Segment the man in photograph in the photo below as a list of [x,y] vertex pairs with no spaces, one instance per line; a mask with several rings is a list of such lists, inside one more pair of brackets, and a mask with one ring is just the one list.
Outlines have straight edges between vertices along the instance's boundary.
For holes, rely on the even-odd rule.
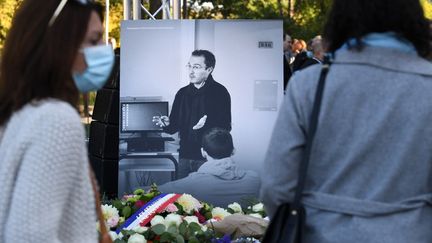
[[179,156],[178,179],[186,177],[189,173],[197,171],[200,166],[206,161],[200,151],[203,134],[212,128],[218,127],[231,131],[231,101],[230,94],[224,86],[214,80],[212,74],[216,63],[215,56],[208,50],[194,50],[186,67],[188,67],[190,83],[186,86],[181,88],[176,94],[169,118],[166,116],[157,116],[153,117],[153,121],[158,125],[163,127],[164,132],[171,134],[179,132],[180,141]]

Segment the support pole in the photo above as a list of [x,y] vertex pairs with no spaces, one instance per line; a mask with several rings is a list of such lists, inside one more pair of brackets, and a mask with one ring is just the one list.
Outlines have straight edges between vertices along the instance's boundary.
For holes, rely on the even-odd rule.
[[106,0],[106,9],[105,26],[105,41],[108,46],[109,40],[109,0]]
[[171,15],[169,11],[170,11],[170,1],[168,0],[160,0],[162,1],[163,13],[163,19],[170,19]]
[[173,7],[172,5],[173,13],[173,19],[181,19],[181,0],[173,0]]
[[123,0],[123,19],[126,20],[130,20],[130,13],[131,5],[130,7],[131,3],[130,0]]
[[133,0],[132,9],[133,7],[133,20],[137,20],[141,19],[141,4],[140,0]]

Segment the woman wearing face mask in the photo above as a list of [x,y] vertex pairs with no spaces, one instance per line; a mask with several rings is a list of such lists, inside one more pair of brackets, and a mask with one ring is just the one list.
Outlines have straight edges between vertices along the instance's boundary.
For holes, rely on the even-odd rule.
[[24,0],[16,14],[6,40],[2,55],[0,73],[0,242],[96,242],[98,237],[95,225],[96,217],[94,195],[89,175],[89,166],[85,144],[84,131],[77,109],[79,93],[100,89],[108,77],[113,65],[114,57],[111,47],[103,45],[102,38],[103,29],[101,7],[91,1],[79,0]]

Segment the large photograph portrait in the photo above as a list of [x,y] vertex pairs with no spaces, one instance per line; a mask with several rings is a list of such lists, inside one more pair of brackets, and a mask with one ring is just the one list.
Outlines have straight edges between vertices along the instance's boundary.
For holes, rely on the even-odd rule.
[[[181,188],[204,188],[211,184],[229,185],[234,177],[238,186],[245,185],[240,189],[248,196],[255,194],[259,183],[258,174],[263,165],[265,154],[283,94],[283,79],[282,22],[275,20],[250,20],[224,21],[202,20],[156,21],[143,20],[141,21],[123,21],[121,30],[122,44],[120,73],[120,131],[119,194],[139,186],[147,186],[153,183],[158,184],[160,189],[170,191]],[[209,180],[208,173],[222,179],[222,184],[217,180]]]

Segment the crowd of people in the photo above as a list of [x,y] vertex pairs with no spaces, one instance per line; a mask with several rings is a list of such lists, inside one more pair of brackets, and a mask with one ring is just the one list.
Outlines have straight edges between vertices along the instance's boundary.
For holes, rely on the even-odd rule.
[[[322,37],[318,35],[308,42],[284,34],[284,80],[286,93],[278,115],[260,178],[257,173],[239,168],[233,160],[234,146],[230,132],[231,111],[227,107],[221,129],[205,109],[208,103],[203,94],[207,89],[216,88],[224,95],[226,104],[230,104],[230,97],[225,88],[212,79],[211,74],[216,64],[212,54],[202,50],[192,53],[189,64],[191,83],[179,91],[174,104],[178,110],[167,117],[155,117],[155,122],[168,132],[181,131],[184,139],[193,139],[193,148],[183,147],[182,155],[191,169],[183,179],[160,186],[164,192],[191,193],[221,207],[244,196],[260,196],[271,219],[280,205],[293,201],[300,163],[305,155],[306,143],[311,142],[310,160],[302,202],[306,209],[306,225],[304,242],[334,243],[355,242],[377,242],[384,243],[429,242],[432,238],[432,133],[432,103],[430,99],[432,92],[432,32],[419,0],[334,0]],[[0,242],[97,242],[95,189],[92,185],[83,129],[77,109],[78,94],[102,88],[112,69],[114,58],[112,48],[103,44],[102,7],[90,0],[45,0],[43,5],[37,0],[24,0],[17,12],[6,40],[0,68]],[[322,66],[324,51],[332,57],[324,88],[316,133],[312,141],[310,135],[310,119]],[[188,101],[179,102],[185,95]]]
[[318,64],[322,63],[324,56],[324,49],[321,35],[317,35],[306,43],[303,39],[294,39],[288,34],[284,32],[283,40],[284,62],[283,72],[284,70],[284,90],[287,86],[288,82],[292,75],[301,70],[311,65]]

